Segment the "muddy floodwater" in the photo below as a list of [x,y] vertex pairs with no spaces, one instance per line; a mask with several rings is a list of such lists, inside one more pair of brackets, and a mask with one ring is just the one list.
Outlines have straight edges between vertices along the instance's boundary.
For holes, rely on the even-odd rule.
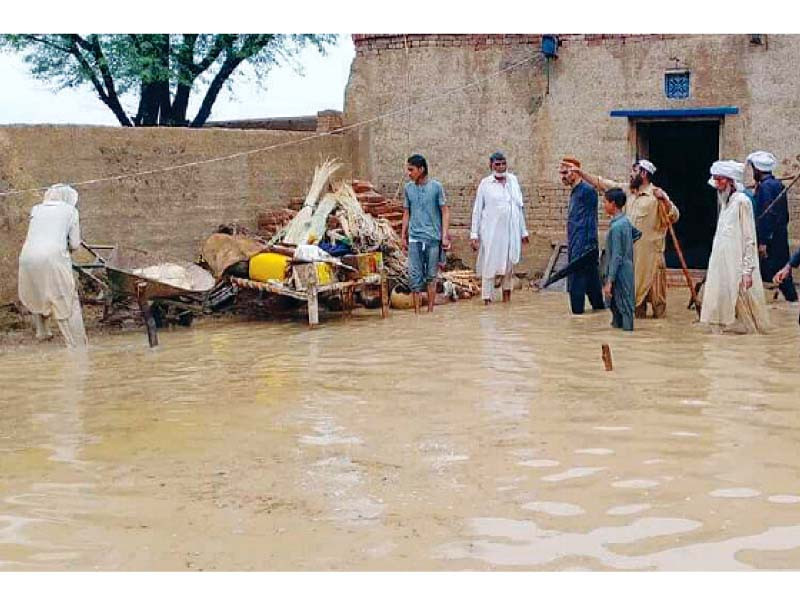
[[[609,329],[609,313],[570,317],[564,294],[520,292],[510,306],[465,302],[439,307],[433,315],[394,311],[386,321],[370,310],[347,321],[331,315],[313,332],[301,322],[201,323],[191,329],[162,331],[158,349],[148,349],[144,332],[100,337],[79,361],[54,344],[16,348],[0,353],[0,570],[731,570],[800,568],[800,342],[796,308],[781,302],[769,306],[776,331],[768,336],[709,335],[693,325],[685,290],[670,290],[668,319],[639,321],[633,335]],[[615,370],[606,373],[600,356],[602,343],[610,344]]]

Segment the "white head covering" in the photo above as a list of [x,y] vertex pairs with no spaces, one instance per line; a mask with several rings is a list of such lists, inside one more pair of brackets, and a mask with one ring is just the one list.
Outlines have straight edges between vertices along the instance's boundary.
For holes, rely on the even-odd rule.
[[73,188],[64,184],[56,184],[47,189],[44,195],[43,201],[49,203],[62,202],[70,206],[75,207],[78,200],[78,192]]
[[777,163],[776,157],[771,153],[764,151],[756,151],[747,156],[746,162],[751,164],[760,171],[767,172],[772,172]]
[[656,168],[654,164],[648,160],[644,159],[639,159],[636,163],[639,167],[647,171],[652,176],[656,172]]
[[[728,178],[734,181],[734,184],[737,191],[743,191],[744,168],[744,164],[733,160],[718,160],[713,163],[710,169],[711,176],[717,175]],[[713,177],[708,180],[709,185],[715,187]]]

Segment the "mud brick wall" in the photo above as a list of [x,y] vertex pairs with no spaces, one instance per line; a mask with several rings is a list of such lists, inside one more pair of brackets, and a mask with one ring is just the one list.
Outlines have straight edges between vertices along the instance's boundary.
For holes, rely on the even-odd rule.
[[[742,160],[753,149],[768,149],[779,158],[778,176],[800,172],[800,78],[795,74],[800,45],[799,35],[767,35],[761,44],[753,44],[749,35],[668,35],[562,34],[557,59],[547,62],[539,52],[541,35],[354,34],[356,52],[346,93],[345,124],[350,124],[393,111],[401,112],[361,129],[354,135],[354,163],[361,174],[373,181],[391,181],[401,177],[404,159],[418,151],[428,158],[432,173],[449,191],[458,220],[463,216],[460,190],[467,192],[486,174],[488,155],[497,148],[505,151],[531,202],[528,213],[529,228],[540,235],[555,237],[564,232],[566,197],[557,175],[558,158],[566,154],[578,156],[589,171],[624,180],[636,150],[634,130],[627,118],[611,118],[610,111],[618,109],[664,109],[725,106],[738,106],[739,114],[726,116],[721,125],[720,156]],[[683,101],[664,97],[664,73],[676,66],[691,71],[691,96]],[[793,189],[789,197],[792,222],[789,236],[800,243],[800,189]],[[444,99],[430,101],[432,95],[452,90]],[[532,59],[522,66],[503,70],[526,58]]]
[[[337,134],[273,150],[185,169],[81,187],[79,205],[83,238],[94,243],[121,243],[145,249],[156,249],[173,258],[193,260],[206,237],[220,224],[235,221],[255,229],[257,212],[266,208],[287,206],[289,198],[304,195],[313,176],[314,166],[328,157],[338,157],[346,163],[340,175],[351,178],[350,143],[346,134]],[[148,170],[252,150],[308,137],[308,132],[288,132],[217,129],[84,127],[68,126],[0,127],[0,191],[45,186],[58,182],[74,182]],[[16,300],[18,255],[27,232],[27,221],[31,206],[41,200],[41,194],[30,193],[23,196],[0,197],[0,303]]]

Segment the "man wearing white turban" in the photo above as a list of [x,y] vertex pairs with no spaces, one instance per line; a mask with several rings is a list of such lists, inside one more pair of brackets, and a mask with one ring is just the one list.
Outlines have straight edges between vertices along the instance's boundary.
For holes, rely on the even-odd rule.
[[[774,202],[784,190],[783,184],[773,176],[772,172],[778,162],[770,152],[758,151],[750,154],[745,161],[751,165],[756,186],[755,193],[755,212],[760,268],[764,280],[772,280],[775,275],[789,260],[788,229],[789,214],[786,194],[778,201]],[[787,301],[796,303],[798,296],[790,273],[781,283],[779,288]]]
[[43,201],[32,208],[27,236],[19,257],[18,292],[21,302],[32,314],[37,340],[52,337],[49,326],[49,317],[54,317],[68,347],[86,346],[87,342],[78,295],[73,274],[70,253],[81,245],[79,215],[76,208],[78,193],[69,186],[59,184],[51,187],[45,192]]
[[744,164],[734,161],[724,160],[713,163],[710,170],[712,176],[708,183],[717,190],[719,214],[708,267],[701,312],[700,321],[711,326],[715,330],[744,333],[765,332],[769,325],[757,255],[755,226],[752,204],[743,191]]
[[629,186],[579,170],[579,174],[589,183],[604,192],[617,186],[626,192],[627,200],[624,211],[634,227],[641,232],[641,239],[634,245],[635,305],[635,318],[645,318],[647,311],[647,303],[651,304],[654,318],[664,317],[666,312],[666,266],[664,256],[666,234],[668,225],[659,206],[659,202],[664,202],[666,217],[673,224],[678,221],[680,214],[678,209],[665,192],[652,184],[652,177],[657,168],[648,160],[640,159],[633,163],[629,178]]

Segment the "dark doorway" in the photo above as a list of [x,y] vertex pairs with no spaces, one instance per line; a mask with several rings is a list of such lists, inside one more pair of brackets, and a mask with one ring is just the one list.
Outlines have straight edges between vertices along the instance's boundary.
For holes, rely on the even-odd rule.
[[[680,210],[681,216],[674,228],[681,246],[688,268],[707,269],[717,218],[716,192],[707,184],[710,165],[719,158],[719,121],[682,121],[637,121],[637,146],[640,158],[647,158],[656,165],[655,185],[663,188]],[[680,268],[680,263],[670,236],[667,235],[665,258],[668,268]]]

